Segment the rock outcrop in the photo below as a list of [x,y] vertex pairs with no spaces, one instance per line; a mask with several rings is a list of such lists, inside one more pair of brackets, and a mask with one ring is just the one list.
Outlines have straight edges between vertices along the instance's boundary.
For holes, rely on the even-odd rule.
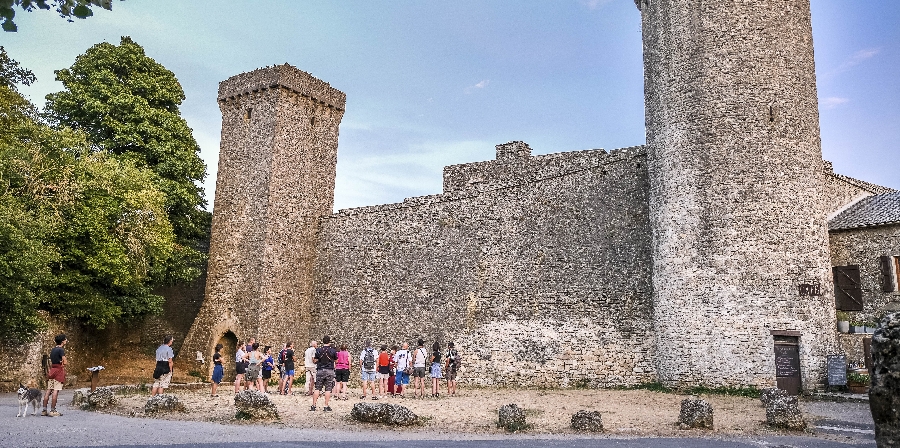
[[278,419],[279,415],[276,406],[270,399],[268,395],[256,390],[245,390],[235,395],[234,399],[236,411],[235,418],[241,419],[266,420]]
[[766,404],[766,423],[770,426],[778,428],[793,430],[802,430],[807,427],[807,423],[800,410],[798,397],[789,395],[785,394],[772,394],[769,398]]
[[166,412],[185,412],[185,405],[173,395],[161,394],[149,398],[144,407],[145,414],[152,414]]
[[679,416],[678,425],[680,429],[713,429],[713,408],[707,401],[697,398],[688,398],[681,401],[681,408]]
[[525,409],[519,407],[515,404],[508,404],[498,408],[498,427],[502,427],[509,431],[519,431],[527,428]]
[[599,411],[588,411],[582,410],[577,412],[572,416],[571,423],[571,427],[577,431],[596,432],[603,431],[604,427],[603,426],[601,414]]
[[872,343],[872,354],[873,368],[869,393],[871,413],[875,424],[876,443],[879,448],[895,448],[900,447],[900,312],[895,312],[885,316],[873,336]]
[[389,425],[408,426],[419,422],[419,417],[406,407],[394,404],[386,403],[371,403],[362,402],[354,404],[350,414],[351,418],[361,422],[385,424]]

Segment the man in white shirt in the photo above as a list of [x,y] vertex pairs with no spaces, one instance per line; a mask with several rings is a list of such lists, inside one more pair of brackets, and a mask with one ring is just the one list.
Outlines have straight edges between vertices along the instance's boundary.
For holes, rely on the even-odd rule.
[[315,383],[315,378],[317,366],[314,360],[315,355],[318,343],[314,340],[311,340],[309,346],[304,353],[304,365],[306,373],[305,379],[307,390],[306,395],[309,396],[313,395]]
[[424,347],[424,340],[418,338],[417,347],[413,356],[414,356],[413,374],[415,383],[415,389],[414,393],[416,397],[424,398],[425,389],[424,384],[424,378],[426,374],[427,351]]
[[410,354],[408,350],[409,344],[405,342],[402,345],[402,349],[397,351],[394,355],[392,360],[396,369],[395,386],[400,388],[400,391],[396,393],[403,397],[407,386],[409,383],[409,373],[406,368],[410,367]]

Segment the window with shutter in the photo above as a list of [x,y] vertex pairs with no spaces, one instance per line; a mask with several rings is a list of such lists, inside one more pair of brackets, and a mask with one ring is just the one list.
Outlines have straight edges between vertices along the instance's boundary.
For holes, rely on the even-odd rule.
[[862,311],[863,307],[862,292],[860,282],[860,273],[858,265],[850,265],[846,266],[837,266],[833,267],[833,276],[835,288],[835,298],[837,310],[848,311]]
[[894,277],[895,263],[893,257],[887,256],[881,256],[880,259],[881,270],[882,276],[881,275],[882,291],[885,292],[891,292],[895,290]]

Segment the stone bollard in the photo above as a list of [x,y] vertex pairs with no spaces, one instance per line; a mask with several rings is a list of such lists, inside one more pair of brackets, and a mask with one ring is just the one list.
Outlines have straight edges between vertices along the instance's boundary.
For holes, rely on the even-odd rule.
[[498,427],[502,427],[509,431],[517,431],[527,429],[526,416],[525,409],[519,407],[515,404],[506,404],[508,405],[501,406],[498,411]]
[[180,412],[185,412],[185,406],[178,398],[172,395],[161,394],[149,398],[145,405],[144,410],[145,414],[153,414],[163,412],[171,412],[175,411]]
[[406,407],[394,404],[384,403],[367,403],[362,402],[354,404],[350,414],[351,418],[362,422],[404,426],[415,424],[419,422],[419,417]]
[[82,407],[87,405],[87,395],[90,391],[86,388],[83,388],[74,390],[71,406],[76,407]]
[[101,409],[116,405],[118,401],[115,396],[113,389],[106,387],[101,387],[87,394],[86,399],[86,406],[92,409]]
[[600,412],[596,411],[589,411],[581,410],[572,415],[571,426],[575,431],[600,432],[604,429]]
[[768,406],[773,400],[788,396],[787,392],[781,389],[775,387],[773,388],[768,388],[761,391],[760,398],[761,401],[764,406]]
[[278,419],[279,415],[276,407],[267,394],[254,390],[245,390],[235,395],[234,400],[237,411],[235,418],[242,419],[264,420],[265,419]]
[[766,422],[769,426],[792,430],[802,430],[806,428],[807,424],[799,408],[799,402],[798,397],[785,394],[781,395],[772,395],[766,406]]
[[873,366],[869,394],[870,407],[875,426],[875,437],[878,448],[895,448],[900,447],[900,312],[894,312],[885,316],[873,336],[871,349]]
[[688,399],[684,399],[681,403],[681,408],[679,416],[678,425],[680,429],[694,429],[698,428],[713,429],[713,408],[708,402],[699,398],[693,397]]

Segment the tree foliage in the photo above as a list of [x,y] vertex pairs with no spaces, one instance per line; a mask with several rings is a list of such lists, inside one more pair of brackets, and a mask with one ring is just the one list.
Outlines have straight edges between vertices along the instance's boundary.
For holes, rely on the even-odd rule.
[[171,221],[164,179],[141,158],[97,149],[88,132],[62,125],[52,126],[45,122],[38,110],[17,91],[16,84],[34,81],[33,74],[8,57],[0,46],[0,310],[0,337],[26,337],[45,326],[38,311],[45,310],[56,316],[73,317],[99,328],[118,320],[160,311],[163,299],[151,291],[169,276],[173,263],[182,263],[177,257],[179,246]]
[[175,233],[176,250],[165,274],[166,281],[173,282],[196,279],[204,255],[197,249],[208,240],[210,214],[204,210],[206,204],[200,184],[206,175],[206,167],[199,155],[199,147],[186,121],[180,116],[179,107],[185,97],[182,87],[173,73],[146,55],[143,48],[128,37],[123,37],[119,46],[108,43],[97,44],[78,57],[70,68],[56,71],[57,80],[62,82],[66,90],[47,96],[47,116],[51,122],[85,132],[91,144],[99,150],[153,171],[166,198],[165,208]]
[[15,32],[18,30],[17,26],[14,22],[16,8],[20,8],[25,11],[31,12],[36,9],[49,10],[53,9],[62,17],[72,22],[74,18],[84,19],[93,15],[92,7],[99,7],[110,11],[112,7],[112,0],[0,0],[0,16],[3,20],[1,27],[4,31],[11,32]]

